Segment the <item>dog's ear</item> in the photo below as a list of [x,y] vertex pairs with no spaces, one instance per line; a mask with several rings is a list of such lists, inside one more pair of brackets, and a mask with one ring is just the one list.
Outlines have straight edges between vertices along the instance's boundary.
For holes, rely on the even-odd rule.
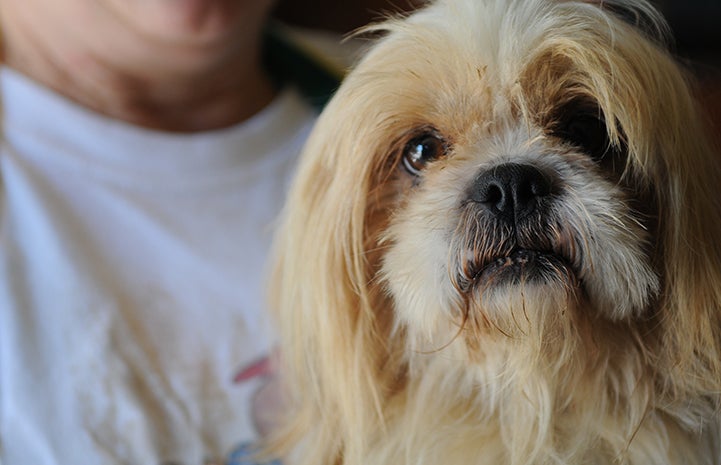
[[304,149],[295,183],[291,189],[276,243],[276,261],[271,287],[280,289],[270,297],[280,323],[284,374],[291,394],[288,430],[281,432],[280,446],[294,444],[302,435],[302,463],[330,465],[342,454],[346,463],[359,463],[353,456],[360,457],[360,451],[349,450],[346,438],[368,437],[380,427],[383,399],[398,381],[400,362],[389,359],[395,352],[389,345],[391,326],[388,298],[374,277],[380,265],[377,226],[374,222],[382,203],[377,197],[378,181],[386,176],[389,168],[383,132],[388,125],[377,112],[372,96],[364,94],[363,86],[355,84],[356,76],[350,76],[322,113]]
[[662,268],[663,282],[655,328],[660,336],[658,351],[660,357],[659,370],[663,387],[671,402],[686,402],[690,399],[702,399],[716,409],[721,408],[721,198],[719,194],[719,181],[721,177],[721,153],[711,137],[707,122],[682,74],[675,68],[663,73],[663,79],[676,80],[669,83],[675,93],[673,104],[662,118],[656,118],[658,125],[651,136],[661,140],[652,156],[660,160],[653,176],[658,204],[658,234],[657,255]]
[[718,184],[721,174],[718,165],[719,156],[709,150],[701,133],[693,130],[694,121],[680,121],[688,132],[683,148],[677,153],[678,161],[669,167],[668,177],[659,179],[660,209],[658,213],[661,232],[661,252],[664,257],[664,285],[661,296],[662,304],[657,323],[661,331],[660,348],[663,383],[671,399],[684,402],[688,399],[704,399],[717,409],[721,406],[721,208],[719,201]]
[[[640,41],[627,31],[616,29],[617,54],[627,57],[628,69],[615,69],[623,79],[610,80],[616,85],[606,92],[612,104],[603,108],[604,112],[619,122],[630,150],[630,162],[655,193],[657,209],[655,221],[656,242],[652,247],[662,280],[662,287],[651,326],[654,363],[658,370],[659,384],[669,405],[689,402],[693,399],[701,399],[715,408],[721,408],[721,199],[718,192],[721,175],[721,155],[710,134],[710,126],[695,96],[689,75],[658,42]],[[594,1],[601,7],[645,30],[647,36],[665,32],[666,25],[649,5],[640,3],[634,8],[626,0]],[[697,405],[699,412],[710,407]],[[642,72],[635,67],[643,62]]]

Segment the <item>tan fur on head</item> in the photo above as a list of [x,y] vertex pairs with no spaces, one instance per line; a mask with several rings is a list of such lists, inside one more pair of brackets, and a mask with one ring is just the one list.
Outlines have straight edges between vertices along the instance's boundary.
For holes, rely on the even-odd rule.
[[[476,464],[627,464],[717,463],[721,393],[721,172],[685,78],[656,36],[666,28],[650,6],[640,1],[446,0],[433,3],[404,20],[391,20],[374,29],[387,33],[349,76],[322,115],[306,147],[279,236],[274,286],[291,412],[277,443],[291,465]],[[414,165],[413,150],[436,155]]]

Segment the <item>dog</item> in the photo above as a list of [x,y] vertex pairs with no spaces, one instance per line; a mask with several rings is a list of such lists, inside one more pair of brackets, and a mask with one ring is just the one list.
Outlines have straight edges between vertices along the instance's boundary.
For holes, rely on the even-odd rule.
[[365,31],[379,36],[324,110],[305,147],[277,237],[273,290],[282,347],[288,416],[274,443],[289,465],[720,464],[721,350],[721,159],[710,138],[687,74],[667,49],[669,30],[657,11],[643,0],[438,0],[403,18],[392,18]]

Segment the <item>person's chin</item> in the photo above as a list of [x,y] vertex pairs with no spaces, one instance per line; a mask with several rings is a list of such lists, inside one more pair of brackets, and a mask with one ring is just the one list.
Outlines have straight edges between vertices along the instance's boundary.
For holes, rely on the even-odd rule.
[[169,44],[186,45],[211,45],[225,41],[234,37],[250,33],[255,34],[262,25],[273,3],[271,0],[155,0],[151,2],[143,2],[134,7],[127,4],[124,8],[129,14],[137,17],[137,28],[146,36]]

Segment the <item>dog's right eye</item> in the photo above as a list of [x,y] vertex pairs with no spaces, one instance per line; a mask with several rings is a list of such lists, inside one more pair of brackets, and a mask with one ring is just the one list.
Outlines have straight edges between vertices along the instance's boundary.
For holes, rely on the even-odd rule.
[[425,133],[410,140],[405,146],[403,152],[403,165],[406,170],[413,175],[418,176],[428,163],[444,155],[446,151],[446,146],[443,140],[436,135],[431,133]]

